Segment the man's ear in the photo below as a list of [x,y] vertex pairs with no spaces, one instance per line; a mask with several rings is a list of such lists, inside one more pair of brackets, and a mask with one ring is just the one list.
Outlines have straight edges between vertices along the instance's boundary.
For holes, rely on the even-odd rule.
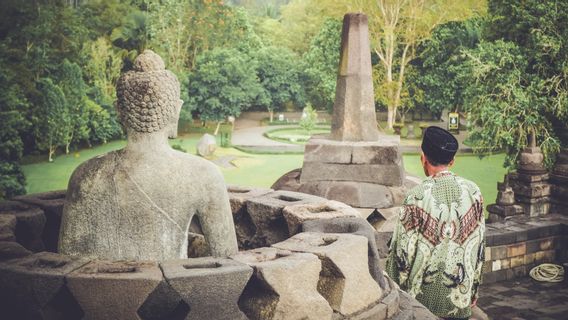
[[452,167],[454,164],[455,159],[456,158],[452,159],[448,165],[448,167]]

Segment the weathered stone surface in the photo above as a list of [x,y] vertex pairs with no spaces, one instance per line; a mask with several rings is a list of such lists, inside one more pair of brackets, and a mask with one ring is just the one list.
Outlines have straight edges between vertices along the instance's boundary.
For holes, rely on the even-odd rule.
[[395,164],[382,165],[376,164],[327,164],[315,163],[304,163],[302,173],[300,180],[303,183],[314,181],[350,181],[367,182],[376,184],[380,184],[388,186],[402,186],[404,179],[404,171],[401,165]]
[[[383,290],[386,285],[382,270],[379,264],[380,256],[377,242],[383,239],[375,229],[365,220],[360,218],[346,217],[342,217],[326,220],[315,220],[303,222],[300,232],[313,232],[339,234],[345,233],[367,237],[368,249],[368,271]],[[386,246],[386,242],[380,245],[381,247]]]
[[360,213],[351,207],[343,203],[331,200],[326,202],[318,203],[302,204],[283,207],[283,214],[288,226],[289,235],[293,235],[299,232],[302,224],[303,223],[310,220],[317,220],[330,219],[342,217],[354,217],[361,218]]
[[285,319],[332,319],[332,310],[328,303],[317,290],[321,266],[321,262],[316,256],[306,253],[293,253],[272,248],[260,248],[238,253],[233,258],[254,268],[254,273],[246,287],[239,301],[239,305],[248,318],[254,320]]
[[227,256],[237,252],[237,241],[225,183],[217,167],[208,161],[196,156],[173,150],[167,141],[171,123],[178,123],[177,115],[181,106],[179,83],[173,73],[164,69],[156,69],[163,65],[159,56],[150,51],[146,51],[134,61],[139,67],[122,75],[117,84],[117,108],[121,122],[126,129],[128,140],[127,147],[89,160],[77,167],[70,180],[63,215],[59,248],[61,253],[111,260],[162,260],[187,257],[188,245],[187,231],[194,214],[198,217],[204,235],[214,256]]
[[519,159],[519,172],[542,173],[546,172],[546,168],[544,166],[544,155],[539,147],[526,147],[521,153]]
[[20,258],[31,255],[33,253],[19,244],[20,243],[9,241],[0,241],[0,262],[13,259]]
[[283,208],[290,205],[325,202],[326,199],[306,194],[287,191],[277,191],[257,197],[251,198],[246,201],[247,211],[256,229],[256,233],[252,242],[253,247],[264,246],[281,241],[289,237],[288,228],[287,224],[282,212]]
[[66,194],[66,190],[59,190],[20,196],[14,198],[15,200],[39,207],[43,210],[46,217],[46,221],[44,231],[42,235],[42,240],[45,246],[45,249],[49,251],[56,252],[60,229],[62,213]]
[[[392,318],[394,320],[412,319],[429,320],[437,320],[440,318],[433,314],[425,307],[419,302],[413,298],[407,293],[399,289],[397,289],[399,296],[399,313]],[[404,315],[406,314],[410,314],[411,318],[405,318]]]
[[336,89],[336,93],[332,123],[332,131],[331,135],[335,140],[350,141],[376,141],[379,137],[375,112],[369,39],[367,17],[361,13],[345,14],[343,24],[340,61]]
[[304,157],[304,162],[336,163],[347,164],[351,163],[353,151],[353,143],[332,140],[318,139],[311,138],[305,146]]
[[256,233],[256,228],[247,210],[246,201],[248,199],[264,195],[274,191],[271,189],[252,188],[235,186],[228,186],[229,198],[234,221],[238,245],[241,250],[251,249],[251,248],[255,247],[253,238]]
[[188,257],[191,258],[210,256],[210,249],[206,241],[204,236],[201,234],[191,233],[191,231],[188,235]]
[[318,290],[326,299],[334,310],[344,315],[348,315],[364,309],[368,307],[379,300],[383,291],[371,276],[368,269],[368,239],[362,236],[347,234],[327,234],[307,232],[298,234],[287,240],[272,246],[277,248],[287,250],[312,253],[317,255],[322,262],[322,271],[318,285]]
[[238,308],[238,300],[253,271],[249,266],[233,260],[208,257],[204,258],[180,260],[169,260],[160,264],[165,276],[172,288],[178,292],[184,301],[189,305],[190,311],[186,319],[248,319]]
[[298,192],[301,186],[300,182],[300,178],[302,169],[298,168],[290,171],[286,173],[277,180],[271,187],[272,189],[277,190],[284,190]]
[[67,275],[66,280],[68,288],[81,307],[85,314],[83,319],[140,319],[137,312],[149,295],[158,285],[162,280],[162,274],[156,262],[116,262],[94,261]]
[[4,214],[0,215],[0,241],[16,241],[15,230],[17,221],[15,215],[11,214]]
[[81,310],[64,285],[64,278],[66,274],[84,265],[89,260],[77,259],[48,252],[44,252],[17,259],[11,260],[0,264],[0,309],[5,317],[15,319],[42,319],[48,315],[59,314],[62,319],[79,319],[81,315]]
[[6,201],[1,203],[0,204],[0,215],[6,214],[15,216],[17,221],[15,230],[16,240],[27,249],[33,251],[41,251],[45,249],[42,239],[42,235],[46,224],[46,217],[43,210],[35,206],[16,201]]
[[190,306],[184,302],[178,292],[173,289],[168,283],[166,279],[163,279],[138,310],[138,315],[145,320],[178,320],[185,319],[189,312]]
[[196,147],[197,153],[199,155],[203,157],[209,157],[213,155],[216,149],[216,140],[214,136],[210,134],[204,134],[199,140]]

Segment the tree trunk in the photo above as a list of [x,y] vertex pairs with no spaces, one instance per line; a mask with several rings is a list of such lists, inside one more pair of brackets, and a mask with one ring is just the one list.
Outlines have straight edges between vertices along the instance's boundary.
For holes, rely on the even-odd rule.
[[218,121],[217,124],[216,128],[214,132],[214,136],[216,136],[218,133],[220,128],[221,122],[222,121]]
[[269,120],[270,118],[269,122],[272,123],[274,118],[274,113],[273,109],[269,109]]
[[49,162],[53,162],[53,161],[52,157],[55,152],[56,148],[55,146],[51,145],[49,147],[48,156],[48,160]]

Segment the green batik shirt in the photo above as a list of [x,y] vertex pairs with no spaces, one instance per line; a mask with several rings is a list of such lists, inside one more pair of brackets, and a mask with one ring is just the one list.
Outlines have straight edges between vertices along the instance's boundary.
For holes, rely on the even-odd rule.
[[448,171],[444,171],[427,178],[419,185],[410,190],[402,208],[392,237],[386,269],[389,275],[404,290],[419,301],[438,317],[470,318],[472,300],[477,297],[477,289],[480,283],[484,253],[484,236],[485,228],[482,195],[477,185]]

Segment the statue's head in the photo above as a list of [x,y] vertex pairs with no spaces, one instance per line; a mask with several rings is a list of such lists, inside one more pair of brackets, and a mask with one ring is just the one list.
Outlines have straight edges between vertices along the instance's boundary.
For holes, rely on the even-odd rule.
[[171,131],[172,126],[177,126],[182,101],[180,99],[180,85],[176,76],[171,72],[165,69],[165,65],[160,56],[150,50],[146,50],[135,59],[133,70],[123,74],[117,82],[117,108],[120,121],[127,131],[132,131],[142,133],[151,133],[166,130]]

